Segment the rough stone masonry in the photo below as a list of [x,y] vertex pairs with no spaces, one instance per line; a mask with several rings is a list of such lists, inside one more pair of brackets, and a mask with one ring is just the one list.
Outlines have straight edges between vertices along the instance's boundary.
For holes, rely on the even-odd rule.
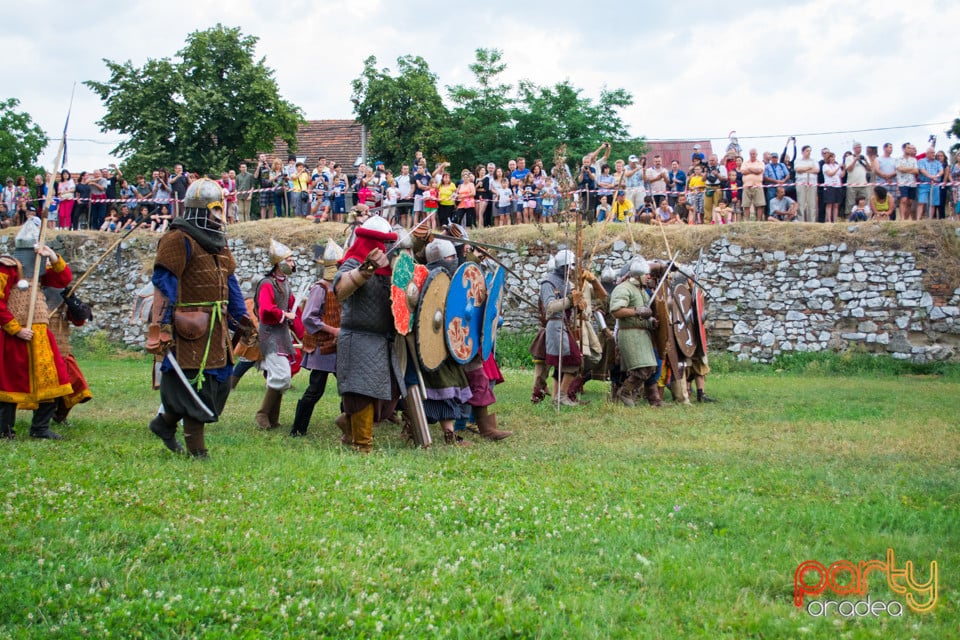
[[[707,290],[710,350],[730,352],[740,359],[764,363],[785,352],[860,349],[916,362],[960,359],[960,288],[936,297],[924,289],[923,275],[912,252],[883,249],[849,249],[843,242],[787,251],[765,251],[739,245],[722,236],[707,246],[698,277]],[[148,283],[156,237],[132,236],[81,286],[80,296],[94,305],[94,321],[76,332],[106,331],[111,339],[132,347],[142,346],[145,324],[130,318],[137,292]],[[518,300],[535,301],[549,255],[559,247],[537,241],[502,259],[516,273],[505,280],[511,292],[504,306],[505,331],[535,331],[537,319],[532,307]],[[77,233],[57,235],[50,243],[63,252],[77,277],[101,255],[106,243]],[[253,283],[270,268],[265,249],[231,238],[229,242],[238,264],[238,277],[245,292],[252,292]],[[294,291],[316,279],[310,247],[298,247]],[[617,240],[607,252],[595,256],[596,272],[608,263],[618,269],[631,255],[625,242]],[[0,236],[0,252],[12,251],[13,236]],[[695,265],[687,264],[682,267],[691,273]]]

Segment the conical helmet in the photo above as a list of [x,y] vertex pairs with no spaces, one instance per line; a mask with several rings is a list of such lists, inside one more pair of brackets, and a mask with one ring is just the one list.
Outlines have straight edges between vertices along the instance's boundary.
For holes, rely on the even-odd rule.
[[325,266],[334,265],[343,259],[344,251],[331,237],[327,242],[322,255],[322,261]]
[[269,259],[272,265],[276,265],[292,255],[293,253],[290,248],[274,239],[271,239],[268,253]]

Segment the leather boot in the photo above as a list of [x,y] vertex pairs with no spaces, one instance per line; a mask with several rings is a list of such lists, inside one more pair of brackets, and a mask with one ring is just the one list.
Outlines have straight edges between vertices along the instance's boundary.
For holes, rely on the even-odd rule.
[[634,376],[628,376],[620,387],[615,398],[625,406],[630,407],[636,406],[635,395],[641,382]]
[[271,429],[276,429],[280,428],[279,419],[284,392],[282,391],[275,391],[275,399],[272,405],[269,415]]
[[277,404],[277,415],[279,412],[279,402],[283,395],[277,390],[267,387],[261,406],[255,416],[255,421],[258,429],[265,430],[275,429],[279,425],[274,422],[275,418],[274,405]]
[[477,425],[481,436],[487,439],[496,441],[501,440],[513,434],[509,431],[498,430],[497,425],[496,414],[487,414],[482,416],[477,416]]
[[573,377],[569,374],[562,374],[557,396],[559,404],[563,406],[578,406],[578,403],[570,397],[569,392],[570,386],[573,381]]
[[531,399],[531,403],[536,404],[540,403],[546,397],[547,393],[546,387],[537,387],[535,386],[532,393]]
[[311,418],[314,406],[307,403],[301,398],[297,403],[294,421],[291,430],[290,435],[294,437],[306,436],[308,426]]
[[353,442],[350,417],[346,414],[342,413],[335,419],[335,423],[342,433],[341,440],[341,444],[351,446]]
[[208,452],[205,446],[204,427],[204,423],[188,417],[184,417],[183,422],[184,438],[188,454],[195,458],[204,459],[208,459]]
[[373,428],[374,408],[372,403],[365,406],[361,411],[350,415],[350,421],[352,436],[352,442],[354,447],[358,452],[365,453],[370,453],[372,449],[373,437]]
[[585,376],[583,374],[579,374],[574,377],[568,389],[567,395],[570,399],[579,404],[588,404],[590,401],[584,401],[579,399],[578,396],[582,393],[586,380]]
[[38,407],[34,412],[29,434],[31,438],[57,440],[62,440],[63,437],[49,428],[49,424],[56,410],[56,403],[52,401],[48,402],[41,402]]
[[654,384],[644,388],[644,396],[651,407],[663,407],[662,396],[662,389],[658,384]]
[[705,391],[702,389],[697,389],[697,402],[702,403],[712,403],[716,402],[716,400],[706,395]]
[[150,431],[160,438],[165,446],[171,451],[175,453],[183,453],[183,447],[176,438],[176,421],[165,414],[160,413],[149,424]]

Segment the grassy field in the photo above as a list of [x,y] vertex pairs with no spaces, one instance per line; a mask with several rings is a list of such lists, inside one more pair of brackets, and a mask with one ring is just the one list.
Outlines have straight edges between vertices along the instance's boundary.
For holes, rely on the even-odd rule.
[[[562,411],[529,404],[530,372],[507,370],[508,383],[497,388],[499,421],[516,435],[500,443],[475,442],[471,448],[411,449],[403,445],[393,424],[375,430],[375,454],[363,458],[337,444],[336,395],[329,389],[304,440],[253,429],[263,382],[249,374],[231,399],[221,423],[208,428],[209,462],[172,457],[145,428],[159,401],[149,389],[149,367],[144,360],[100,357],[81,361],[97,397],[75,411],[64,442],[29,441],[23,413],[16,441],[0,443],[4,473],[0,537],[0,637],[249,638],[319,637],[590,638],[947,638],[960,636],[960,427],[960,373],[948,367],[946,376],[838,375],[829,367],[805,365],[804,372],[718,366],[707,388],[718,404],[633,410],[606,403],[602,383],[587,384],[588,406]],[[899,568],[913,560],[917,580],[927,580],[932,560],[939,564],[939,598],[932,612],[847,618],[834,611],[823,619],[793,606],[794,570],[802,561],[881,560],[894,548]],[[869,581],[869,599],[905,602],[875,571]],[[288,426],[306,379],[299,375],[284,404],[281,422]]]

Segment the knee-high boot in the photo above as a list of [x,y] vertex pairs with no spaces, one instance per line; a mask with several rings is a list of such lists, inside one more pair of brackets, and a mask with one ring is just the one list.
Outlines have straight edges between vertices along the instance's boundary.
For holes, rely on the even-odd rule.
[[280,391],[267,387],[261,406],[255,416],[256,427],[262,430],[268,430],[276,428],[279,426],[276,422],[276,417],[279,413],[279,404],[283,394]]
[[204,423],[188,417],[183,418],[184,439],[186,443],[187,450],[190,455],[197,458],[208,458],[208,453],[205,446],[204,427]]
[[361,411],[350,415],[350,421],[353,444],[356,450],[362,453],[368,453],[372,450],[373,436],[373,427],[374,407],[372,403],[365,406]]

